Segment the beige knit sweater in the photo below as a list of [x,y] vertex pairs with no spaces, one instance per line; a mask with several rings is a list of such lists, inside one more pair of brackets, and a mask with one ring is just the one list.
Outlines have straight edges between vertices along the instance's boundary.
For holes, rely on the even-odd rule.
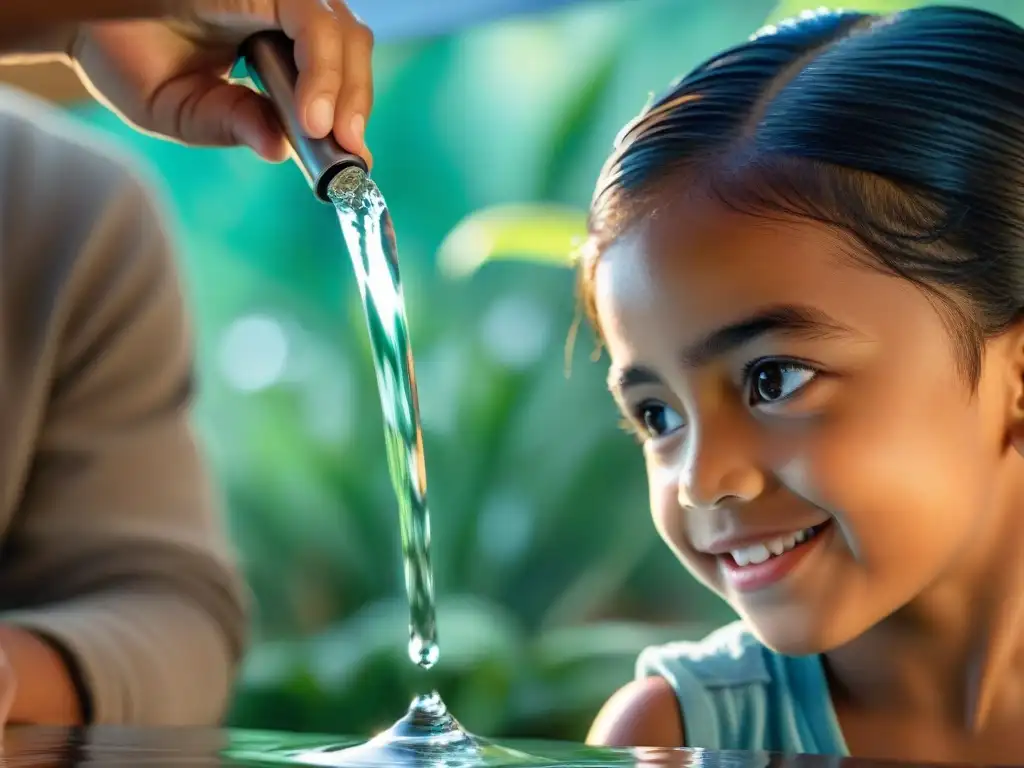
[[73,661],[91,705],[93,722],[164,725],[210,724],[222,717],[243,645],[245,622],[243,594],[218,515],[218,504],[188,421],[194,386],[190,342],[172,247],[149,190],[124,160],[89,137],[66,116],[12,91],[0,91],[0,621],[26,627],[56,642]]

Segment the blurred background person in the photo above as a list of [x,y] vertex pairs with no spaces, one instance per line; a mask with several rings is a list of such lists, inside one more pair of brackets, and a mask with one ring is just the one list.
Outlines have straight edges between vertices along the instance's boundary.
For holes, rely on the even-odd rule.
[[[147,182],[122,158],[58,111],[13,92],[0,94],[0,428],[2,437],[0,516],[0,652],[5,657],[2,712],[14,723],[212,724],[222,718],[243,651],[246,626],[243,592],[218,516],[218,505],[190,426],[193,379],[192,350],[172,244]],[[190,3],[169,8],[167,3],[59,2],[41,4],[14,0],[0,10],[3,50],[11,59],[67,58],[95,94],[136,127],[188,144],[246,145],[267,160],[285,157],[284,141],[266,102],[252,90],[223,80],[240,40],[257,29],[279,27],[296,39],[301,61],[299,105],[312,134],[335,133],[355,151],[363,151],[362,128],[369,110],[371,36],[339,3],[332,10],[314,0]]]

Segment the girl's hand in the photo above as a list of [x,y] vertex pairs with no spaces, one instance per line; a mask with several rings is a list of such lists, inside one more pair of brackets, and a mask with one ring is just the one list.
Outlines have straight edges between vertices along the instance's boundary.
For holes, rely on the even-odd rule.
[[364,129],[373,103],[371,64],[372,32],[355,17],[343,0],[189,0],[177,23],[151,20],[96,22],[79,26],[69,52],[84,81],[96,96],[137,128],[194,146],[248,146],[266,160],[281,161],[288,155],[285,139],[269,101],[246,86],[225,81],[236,59],[238,46],[250,33],[278,28],[294,40],[299,79],[296,105],[310,137],[321,138],[331,133],[345,149],[372,161],[364,142]]

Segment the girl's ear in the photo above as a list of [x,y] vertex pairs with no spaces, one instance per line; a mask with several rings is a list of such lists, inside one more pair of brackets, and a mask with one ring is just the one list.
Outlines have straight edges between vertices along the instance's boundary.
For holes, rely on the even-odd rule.
[[1019,419],[1011,424],[1011,428],[1009,434],[1009,442],[1017,453],[1024,457],[1024,419]]
[[[1018,323],[1008,331],[1005,337],[989,344],[984,354],[1004,354],[1009,365],[1007,371],[1008,393],[1007,433],[1008,442],[1024,458],[1024,324]],[[1007,346],[998,350],[999,342],[1003,342]]]

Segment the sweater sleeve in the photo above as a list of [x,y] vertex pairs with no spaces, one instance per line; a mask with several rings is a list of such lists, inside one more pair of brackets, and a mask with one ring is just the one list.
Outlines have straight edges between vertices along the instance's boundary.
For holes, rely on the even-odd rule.
[[189,421],[194,385],[191,347],[171,245],[149,189],[123,161],[89,142],[68,118],[20,97],[0,92],[0,434],[4,445],[0,460],[0,621],[30,630],[55,644],[69,661],[83,691],[92,722],[143,725],[199,725],[216,723],[223,715],[242,651],[246,621],[244,594],[218,514],[219,506]]

